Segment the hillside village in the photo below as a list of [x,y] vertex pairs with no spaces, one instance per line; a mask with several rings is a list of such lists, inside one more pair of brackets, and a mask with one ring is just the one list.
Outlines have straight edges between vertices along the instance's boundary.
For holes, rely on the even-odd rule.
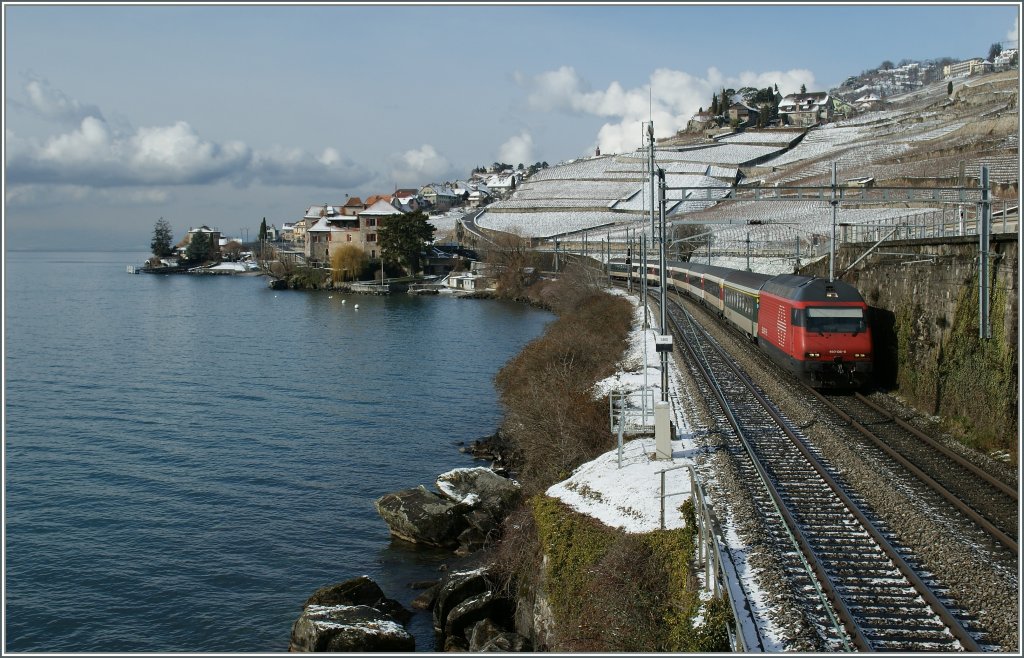
[[[1018,51],[1005,49],[990,59],[890,63],[849,78],[839,88],[782,95],[776,89],[723,89],[692,117],[686,129],[655,143],[657,166],[665,171],[668,189],[666,215],[674,224],[741,224],[737,228],[720,227],[698,245],[721,256],[736,255],[756,244],[760,253],[780,256],[761,264],[769,271],[786,269],[820,253],[828,241],[829,215],[807,204],[783,206],[740,200],[732,190],[793,185],[826,185],[834,162],[845,187],[896,182],[910,186],[978,180],[982,164],[989,167],[997,199],[1016,202],[1019,177],[1017,121]],[[344,244],[358,247],[368,262],[365,272],[380,272],[379,229],[392,217],[422,211],[436,228],[434,274],[444,274],[458,263],[443,247],[479,247],[497,233],[509,233],[531,240],[582,246],[591,238],[621,243],[644,231],[652,200],[647,150],[602,156],[599,148],[594,155],[549,166],[545,163],[514,166],[502,163],[474,169],[469,178],[330,202],[307,205],[294,220],[267,223],[264,245],[305,265],[329,268],[332,250]],[[845,225],[942,222],[975,210],[950,198],[865,208],[844,204]],[[207,234],[213,260],[245,260],[253,246],[203,225],[190,230],[176,248],[181,258],[196,233]]]

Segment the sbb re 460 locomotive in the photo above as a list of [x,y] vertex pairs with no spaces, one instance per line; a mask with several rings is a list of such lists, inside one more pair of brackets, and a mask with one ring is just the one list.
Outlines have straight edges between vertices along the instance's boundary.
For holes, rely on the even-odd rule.
[[[769,275],[694,263],[669,261],[666,278],[669,288],[685,294],[714,309],[722,319],[746,334],[774,361],[807,383],[818,388],[861,388],[869,384],[873,368],[872,341],[868,318],[868,307],[856,288],[844,282],[791,274]],[[643,276],[640,266],[620,260],[610,263],[612,279],[637,281]],[[660,278],[659,263],[649,263],[646,274],[649,286],[658,286]]]

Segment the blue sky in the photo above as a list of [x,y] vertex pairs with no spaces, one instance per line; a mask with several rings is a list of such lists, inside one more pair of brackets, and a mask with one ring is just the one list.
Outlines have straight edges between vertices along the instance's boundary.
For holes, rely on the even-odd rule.
[[277,225],[299,218],[307,206],[464,177],[476,166],[495,162],[556,162],[593,153],[631,150],[641,144],[640,122],[652,117],[659,136],[672,134],[720,88],[777,84],[782,92],[825,90],[886,60],[985,57],[992,42],[1017,47],[1018,3],[939,5],[512,5],[320,6],[88,5],[38,6],[4,3],[5,186],[4,248],[147,248],[156,218],[168,218],[178,238],[191,226],[206,224],[236,236],[246,227],[252,236],[263,217]]

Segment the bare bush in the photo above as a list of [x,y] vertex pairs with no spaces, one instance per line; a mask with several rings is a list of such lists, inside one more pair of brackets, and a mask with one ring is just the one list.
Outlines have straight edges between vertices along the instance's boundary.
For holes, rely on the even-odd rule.
[[603,452],[610,445],[606,400],[594,400],[590,391],[595,382],[612,373],[625,347],[633,311],[628,302],[589,286],[577,286],[561,281],[548,287],[549,298],[556,301],[560,317],[550,325],[542,337],[531,342],[499,371],[496,382],[506,413],[502,431],[513,447],[521,482],[527,492],[539,491],[569,474],[573,468]]
[[531,269],[535,271],[538,265],[538,259],[531,247],[529,239],[513,233],[498,233],[493,239],[492,243],[484,250],[484,262],[488,264],[494,276],[498,296],[516,298],[522,296],[533,280],[529,273]]

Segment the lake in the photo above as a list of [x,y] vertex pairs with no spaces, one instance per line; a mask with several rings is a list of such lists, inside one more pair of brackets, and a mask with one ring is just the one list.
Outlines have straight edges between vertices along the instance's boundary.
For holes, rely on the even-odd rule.
[[[520,304],[435,296],[357,296],[325,291],[272,291],[262,276],[129,275],[124,269],[145,259],[141,253],[8,252],[5,264],[5,398],[6,650],[21,652],[286,652],[291,628],[306,598],[318,587],[366,574],[406,607],[418,593],[409,582],[435,578],[450,554],[392,541],[372,502],[383,494],[432,482],[446,470],[481,464],[458,452],[458,445],[493,433],[501,418],[492,376],[553,318],[549,313]],[[417,613],[410,627],[420,651],[434,650],[429,613]]]

